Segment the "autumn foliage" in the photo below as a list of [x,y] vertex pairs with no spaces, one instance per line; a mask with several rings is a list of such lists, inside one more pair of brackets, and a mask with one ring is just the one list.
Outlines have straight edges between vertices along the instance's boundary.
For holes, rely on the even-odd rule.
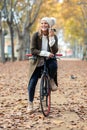
[[8,62],[4,64],[0,64],[0,130],[51,130],[61,130],[59,129],[66,130],[72,130],[70,129],[77,130],[86,130],[87,128],[87,77],[87,63],[86,61],[74,60],[65,60],[61,59],[58,63],[58,82],[59,84],[58,89],[56,92],[52,92],[51,103],[51,111],[49,117],[45,118],[42,114],[40,106],[39,95],[39,85],[40,79],[38,82],[36,89],[34,104],[34,106],[38,108],[34,113],[30,115],[27,111],[28,95],[27,87],[28,83],[28,61],[23,61],[19,62],[17,61],[13,63],[12,62]]

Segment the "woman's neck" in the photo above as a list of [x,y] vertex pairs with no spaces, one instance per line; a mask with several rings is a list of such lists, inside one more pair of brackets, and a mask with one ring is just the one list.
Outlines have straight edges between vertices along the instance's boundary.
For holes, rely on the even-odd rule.
[[42,31],[42,34],[46,36],[48,35],[48,31]]

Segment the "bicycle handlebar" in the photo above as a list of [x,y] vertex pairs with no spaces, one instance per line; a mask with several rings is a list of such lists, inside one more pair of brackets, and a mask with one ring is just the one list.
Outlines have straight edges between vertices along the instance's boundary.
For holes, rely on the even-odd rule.
[[[30,53],[25,55],[30,59],[28,60],[33,59],[38,59],[35,57]],[[55,58],[60,60],[60,57],[63,56],[61,53],[57,53],[53,56],[57,57]],[[53,58],[55,57],[50,57]],[[44,56],[43,55],[43,57],[44,57]],[[45,57],[46,57],[46,56],[45,55]]]
[[[59,56],[59,57],[64,55],[60,54],[62,53],[56,53],[55,56]],[[26,54],[27,57],[32,57],[34,55],[30,54]]]

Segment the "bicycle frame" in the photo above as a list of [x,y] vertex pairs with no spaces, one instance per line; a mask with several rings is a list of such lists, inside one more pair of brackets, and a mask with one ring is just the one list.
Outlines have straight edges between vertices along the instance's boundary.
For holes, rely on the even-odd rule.
[[44,56],[44,66],[43,73],[46,74],[47,74],[47,70],[46,63],[46,58]]
[[[44,116],[48,116],[50,112],[51,102],[51,90],[50,85],[49,81],[50,83],[49,79],[50,80],[48,72],[46,65],[46,57],[42,57],[44,58],[44,67],[41,78],[40,87],[40,103],[42,112]],[[33,59],[35,57],[32,57],[34,55],[30,54],[26,54],[27,57],[31,57],[30,59]],[[62,54],[57,54],[54,56],[58,59],[61,59],[58,57],[63,55]]]

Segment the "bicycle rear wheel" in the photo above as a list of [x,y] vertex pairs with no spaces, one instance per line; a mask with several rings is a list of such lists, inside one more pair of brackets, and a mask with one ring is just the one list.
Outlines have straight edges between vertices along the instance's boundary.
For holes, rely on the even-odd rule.
[[51,101],[51,92],[49,84],[48,76],[44,75],[43,74],[41,78],[40,91],[40,101],[42,112],[44,116],[48,116],[50,111]]

